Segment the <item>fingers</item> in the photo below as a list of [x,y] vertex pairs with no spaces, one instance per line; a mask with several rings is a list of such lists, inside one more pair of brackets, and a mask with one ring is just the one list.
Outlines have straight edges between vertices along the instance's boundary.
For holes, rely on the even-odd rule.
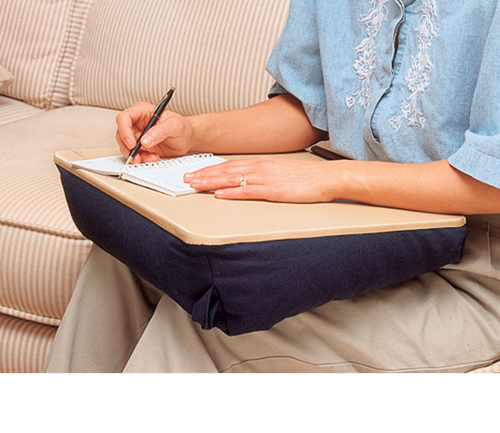
[[189,173],[184,176],[184,181],[190,184],[192,188],[205,191],[214,190],[215,197],[219,198],[239,200],[247,199],[258,199],[276,201],[281,201],[279,191],[279,185],[270,173],[272,173],[272,162],[264,157],[247,160],[240,160],[230,161],[200,170],[193,173]]
[[[146,125],[153,112],[153,106],[145,102],[141,102],[135,104],[127,109],[118,114],[116,120],[118,128],[116,134],[116,140],[119,146],[121,153],[126,157],[128,157],[132,149],[135,147],[137,139],[143,129]],[[142,162],[149,162],[147,161],[155,158],[150,155],[147,155],[140,151],[132,160],[131,163],[136,164]]]
[[[191,187],[198,190],[209,191],[214,190],[214,194],[216,198],[236,200],[258,200],[283,201],[284,197],[279,194],[274,184],[263,182],[262,176],[258,176],[251,174],[239,174],[222,177],[199,178],[188,183]],[[242,178],[246,180],[246,184],[242,183]]]
[[[158,124],[154,126],[145,134],[141,140],[141,145],[146,149],[151,149],[161,143],[166,141],[168,139],[176,139],[183,135],[185,131],[185,124],[178,118],[173,116],[169,116],[169,112]],[[175,141],[171,140],[175,143]]]
[[[235,175],[230,175],[214,177],[199,177],[193,178],[188,175],[186,175],[184,179],[189,183],[191,187],[200,190],[213,190],[223,188],[233,188],[242,186],[250,184],[253,180],[253,185],[257,184],[257,180],[254,178],[252,181],[251,175],[237,174]],[[241,181],[245,178],[245,182]]]
[[[137,155],[133,158],[132,163],[153,162],[164,156],[181,156],[188,152],[189,143],[189,137],[186,133],[186,125],[188,121],[181,116],[172,112],[165,111],[160,118],[157,124],[148,130],[141,139],[141,149]],[[121,153],[127,157],[132,149],[136,146],[137,141],[150,119],[153,113],[154,108],[150,103],[141,102],[134,105],[120,113],[116,119],[118,129],[116,135],[116,140],[120,148]]]
[[151,163],[158,162],[160,158],[158,154],[156,153],[140,150],[138,154],[133,158],[131,162],[132,164],[145,163]]
[[129,151],[135,147],[137,139],[151,117],[153,112],[154,107],[152,105],[145,102],[141,102],[135,104],[127,109],[118,114],[116,120],[118,128],[116,137],[120,148],[128,149]]
[[335,190],[331,180],[333,171],[329,162],[296,161],[288,159],[261,157],[256,159],[230,161],[185,175],[184,180],[193,188],[206,191],[213,190],[216,198],[236,200],[265,200],[279,202],[285,202],[306,203],[332,201],[335,197]]
[[268,158],[263,157],[259,158],[254,158],[247,160],[234,160],[211,166],[204,168],[192,173],[188,173],[186,176],[186,180],[192,180],[207,179],[217,177],[225,177],[229,175],[242,174],[248,173],[250,171],[254,171],[256,166],[260,164],[261,166],[266,163],[267,159]]
[[256,164],[258,164],[258,158],[250,160],[241,160],[229,161],[202,169],[192,173],[187,173],[184,177],[184,181],[188,183],[195,189],[211,190],[219,188],[237,187],[241,185],[242,177],[244,177],[245,183],[251,183],[255,184],[264,182],[265,174],[261,172],[258,177],[252,174],[256,171]]
[[235,188],[219,189],[214,192],[214,196],[219,199],[236,200],[262,200],[278,202],[287,201],[284,196],[276,193],[269,188],[269,186],[257,185],[248,185]]

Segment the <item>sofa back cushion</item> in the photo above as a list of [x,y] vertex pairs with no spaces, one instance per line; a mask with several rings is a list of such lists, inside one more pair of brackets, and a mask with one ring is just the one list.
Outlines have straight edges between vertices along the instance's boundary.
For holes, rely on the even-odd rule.
[[140,100],[156,103],[170,87],[175,86],[177,91],[168,109],[187,115],[237,108],[264,100],[273,81],[265,70],[267,59],[286,21],[289,0],[191,0],[187,1],[171,0],[95,0],[90,10],[74,64],[70,93],[72,103],[119,109],[123,109]]
[[24,101],[37,107],[49,109],[69,104],[69,78],[77,42],[83,27],[84,19],[92,0],[0,0],[0,63],[15,76],[15,80],[7,89],[2,90],[2,94]]
[[14,80],[14,76],[6,69],[1,65],[0,66],[0,92],[7,88],[12,82]]

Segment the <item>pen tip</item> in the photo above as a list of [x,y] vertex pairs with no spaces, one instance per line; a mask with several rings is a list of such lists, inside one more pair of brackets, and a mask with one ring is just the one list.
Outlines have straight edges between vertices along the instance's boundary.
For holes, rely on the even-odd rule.
[[130,162],[132,158],[133,157],[129,156],[126,161],[125,164],[126,165],[128,165]]

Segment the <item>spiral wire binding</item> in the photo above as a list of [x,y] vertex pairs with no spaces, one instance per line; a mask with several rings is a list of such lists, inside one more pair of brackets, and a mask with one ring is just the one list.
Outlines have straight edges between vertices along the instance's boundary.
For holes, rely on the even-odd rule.
[[171,159],[164,159],[157,162],[151,163],[147,163],[137,164],[131,165],[124,167],[123,171],[131,173],[138,172],[169,169],[172,168],[189,165],[213,157],[213,153],[204,153],[198,154],[189,155],[182,157]]

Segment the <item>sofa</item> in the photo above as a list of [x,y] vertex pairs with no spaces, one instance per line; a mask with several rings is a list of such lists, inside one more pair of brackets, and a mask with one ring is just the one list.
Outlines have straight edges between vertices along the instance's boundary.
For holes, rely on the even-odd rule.
[[264,71],[267,58],[286,20],[289,0],[214,1],[142,0],[0,0],[0,195],[0,372],[40,372],[91,245],[77,230],[69,214],[53,157],[56,150],[78,148],[115,147],[116,114],[141,99],[155,103],[172,85],[178,88],[169,108],[185,115],[242,107],[265,99],[273,79]]

